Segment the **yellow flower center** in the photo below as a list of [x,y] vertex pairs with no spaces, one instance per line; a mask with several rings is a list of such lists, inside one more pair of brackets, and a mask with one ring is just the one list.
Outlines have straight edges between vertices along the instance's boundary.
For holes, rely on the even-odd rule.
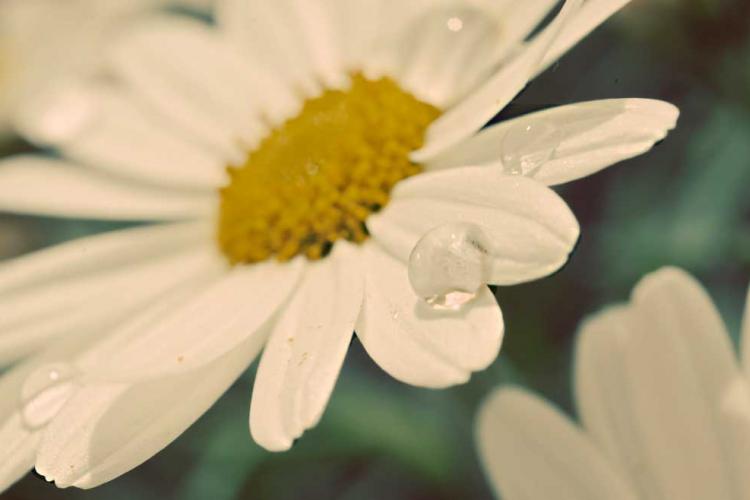
[[320,96],[306,101],[300,113],[270,133],[255,150],[251,151],[243,165],[229,167],[230,184],[222,189],[218,230],[219,247],[232,264],[253,263],[273,258],[283,262],[301,254],[312,260],[323,258],[337,239],[344,239],[359,243],[367,239],[365,219],[388,203],[390,191],[398,181],[421,172],[421,167],[410,161],[409,154],[422,146],[426,128],[440,113],[438,109],[415,98],[389,79],[369,80],[356,73],[348,90],[327,90]]

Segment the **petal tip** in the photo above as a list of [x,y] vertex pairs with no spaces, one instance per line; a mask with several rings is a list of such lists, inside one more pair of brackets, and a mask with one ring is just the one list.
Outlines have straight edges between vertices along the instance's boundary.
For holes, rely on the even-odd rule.
[[692,275],[680,268],[672,266],[665,266],[644,276],[634,288],[632,294],[632,301],[637,302],[666,287],[676,286],[680,288],[688,287],[693,288],[697,287],[702,290],[703,288]]

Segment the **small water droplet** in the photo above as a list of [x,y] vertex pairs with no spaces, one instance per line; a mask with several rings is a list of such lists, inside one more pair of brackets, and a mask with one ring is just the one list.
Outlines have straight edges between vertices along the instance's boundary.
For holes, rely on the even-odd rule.
[[74,140],[91,127],[99,114],[93,90],[75,81],[66,81],[49,86],[34,94],[31,104],[20,110],[19,121],[23,132],[34,141],[49,144],[59,144]]
[[552,123],[541,121],[534,121],[533,123],[527,122],[510,127],[502,142],[502,160],[505,173],[512,175],[534,176],[541,167],[553,157],[562,139],[562,131]]
[[62,363],[45,365],[32,372],[26,379],[21,389],[21,415],[25,425],[30,429],[35,430],[44,426],[52,420],[72,394],[75,388],[75,381],[76,371],[72,366]]
[[460,17],[456,16],[452,16],[446,21],[446,25],[449,30],[453,32],[458,32],[462,30],[464,26],[464,21]]
[[446,224],[433,229],[425,234],[419,241],[410,255],[408,273],[411,285],[416,294],[435,309],[457,310],[475,298],[482,285],[486,283],[489,263],[488,239],[482,229],[477,225],[459,222]]

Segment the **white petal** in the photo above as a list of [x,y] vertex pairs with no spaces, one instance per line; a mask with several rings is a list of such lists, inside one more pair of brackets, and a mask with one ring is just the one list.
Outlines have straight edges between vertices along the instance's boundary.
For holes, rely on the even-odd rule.
[[579,334],[575,367],[575,381],[577,406],[581,421],[587,431],[610,459],[633,477],[634,486],[641,492],[659,492],[658,483],[648,467],[649,461],[646,447],[642,445],[643,436],[634,414],[633,393],[634,388],[628,379],[627,357],[628,353],[627,344],[632,341],[630,332],[627,306],[612,307],[584,322]]
[[703,499],[711,496],[728,498],[733,488],[731,482],[732,460],[732,437],[722,433],[722,422],[718,413],[721,395],[740,373],[728,334],[719,314],[706,292],[692,277],[677,269],[666,268],[643,279],[635,289],[632,298],[635,329],[633,345],[635,353],[631,378],[639,389],[636,394],[636,408],[646,424],[644,442],[658,462],[657,471],[668,497]]
[[177,224],[155,225],[111,232],[78,239],[0,263],[0,294],[56,280],[63,280],[84,274],[103,271],[145,259],[158,257],[199,242],[207,241],[210,236],[210,230],[202,223],[191,222]]
[[726,439],[730,467],[734,482],[734,491],[738,499],[750,498],[750,475],[746,474],[750,467],[750,384],[747,378],[740,376],[727,387],[726,387],[721,397],[721,404],[720,409],[722,432]]
[[747,293],[747,295],[742,323],[741,338],[742,358],[742,362],[749,381],[750,379],[750,287]]
[[106,85],[98,82],[52,84],[37,99],[33,107],[26,109],[20,118],[22,131],[27,138],[41,145],[58,147],[68,157],[84,164],[103,169],[120,176],[163,186],[205,190],[214,188],[225,182],[225,161],[218,155],[197,145],[176,133],[175,128],[157,119],[140,105],[138,101],[124,89]]
[[435,310],[417,297],[412,290],[408,279],[406,266],[385,253],[374,244],[365,246],[365,296],[363,309],[355,328],[358,337],[371,357],[387,372],[398,380],[415,385],[434,388],[445,387],[466,382],[472,372],[484,369],[495,360],[501,346],[503,334],[503,321],[501,311],[489,289],[482,289],[475,299],[458,311]]
[[[498,63],[536,27],[555,4],[557,0],[493,1],[460,2],[445,0],[440,2],[425,2],[421,9],[409,18],[399,35],[394,37],[390,50],[396,54],[397,62],[393,71],[398,75],[400,84],[411,91],[421,99],[443,108],[451,106],[468,91],[474,88],[496,68]],[[399,11],[400,18],[405,15]]]
[[38,472],[62,487],[73,485],[82,488],[91,488],[113,479],[139,465],[167,446],[212,406],[215,402],[248,366],[261,348],[266,335],[255,335],[249,337],[234,349],[201,368],[178,375],[136,384],[92,384],[85,387],[67,403],[61,412],[47,428],[41,443],[36,465]]
[[150,326],[134,331],[128,324],[87,355],[87,371],[98,373],[102,379],[131,382],[193,370],[212,362],[260,331],[265,324],[283,305],[297,283],[304,264],[300,258],[288,263],[265,263],[237,267],[229,271],[215,283],[207,287],[186,303],[167,312]]
[[185,250],[168,256],[124,266],[108,271],[65,280],[54,281],[48,285],[35,287],[19,292],[11,292],[2,296],[2,307],[5,312],[0,318],[0,365],[21,358],[48,342],[51,338],[80,331],[100,330],[105,331],[128,317],[151,301],[175,288],[194,285],[193,280],[206,276],[215,276],[223,271],[224,262],[212,249],[200,246],[191,250]]
[[449,110],[434,122],[427,131],[425,146],[412,154],[412,160],[421,163],[427,161],[470,136],[482,128],[496,113],[502,109],[522,90],[538,67],[549,48],[578,9],[582,0],[567,0],[558,16],[515,57],[502,66],[500,70],[467,98]]
[[342,51],[334,32],[336,24],[334,10],[323,2],[310,2],[306,0],[291,0],[289,8],[294,15],[294,19],[299,24],[303,39],[304,47],[309,54],[308,58],[314,72],[328,87],[336,87],[346,84],[345,67]]
[[77,334],[63,342],[54,343],[39,355],[15,366],[4,373],[0,378],[0,414],[0,483],[0,493],[32,469],[42,431],[28,427],[21,417],[22,406],[20,400],[24,385],[31,374],[44,364],[63,362],[90,342],[90,336]]
[[303,432],[317,424],[328,401],[343,363],[362,304],[364,281],[361,265],[361,253],[344,243],[338,243],[332,255],[320,262],[310,265],[290,304],[282,313],[273,330],[260,362],[253,390],[250,417],[250,427],[255,441],[269,450],[278,451],[290,448],[294,439],[298,438]]
[[355,71],[362,71],[370,78],[375,79],[396,74],[400,65],[401,56],[398,45],[408,27],[418,18],[436,6],[445,3],[439,0],[414,0],[407,2],[400,0],[377,0],[376,11],[367,11],[369,19],[362,29],[357,29],[357,25],[350,26],[348,30],[355,30],[359,32],[359,36],[368,36],[372,37],[361,42],[359,58],[353,61]]
[[[226,161],[244,153],[241,145],[253,146],[265,132],[260,120],[266,103],[272,97],[255,83],[265,77],[261,68],[253,68],[220,36],[218,31],[201,22],[172,15],[139,23],[120,38],[111,51],[110,59],[117,72],[137,88],[138,92],[155,108],[178,124],[199,141],[220,151]],[[287,107],[294,106],[294,100],[287,96]]]
[[482,167],[469,167],[419,175],[399,183],[392,192],[393,198],[383,211],[367,220],[367,226],[373,236],[393,254],[406,262],[410,253],[420,238],[431,229],[447,223],[464,222],[479,225],[488,237],[493,259],[487,283],[507,285],[531,280],[551,274],[565,263],[577,240],[579,233],[577,221],[567,206],[553,191],[530,179],[503,175],[495,170]]
[[682,343],[691,359],[691,365],[700,377],[700,382],[704,396],[711,400],[719,390],[726,388],[727,384],[739,374],[737,362],[729,335],[718,311],[704,289],[693,277],[681,270],[674,268],[664,268],[644,278],[633,291],[633,314],[638,315],[643,323],[647,323],[648,328],[661,333],[654,335]]
[[7,489],[31,470],[33,466],[38,444],[41,437],[39,431],[31,431],[25,427],[18,412],[0,420],[0,441],[2,445],[0,449],[0,493]]
[[397,55],[398,61],[396,72],[400,85],[422,100],[443,108],[447,107],[486,76],[497,61],[495,57],[505,34],[500,24],[500,19],[488,9],[466,6],[462,8],[455,6],[436,6],[415,17],[405,28],[402,35],[393,38],[391,50]]
[[362,71],[364,62],[371,56],[377,39],[384,35],[381,29],[383,13],[386,9],[384,5],[391,0],[326,0],[326,5],[330,12],[333,25],[333,33],[336,38],[334,43],[338,45],[343,66],[351,71]]
[[19,156],[0,162],[0,211],[60,217],[87,218],[106,220],[164,220],[193,218],[208,213],[213,207],[213,197],[205,195],[191,195],[136,184],[62,161],[35,156]]
[[308,2],[301,0],[280,0],[273,2],[249,2],[242,0],[223,0],[218,4],[217,19],[220,27],[237,46],[257,64],[270,68],[286,82],[301,89],[309,95],[320,90],[316,78],[324,79],[325,83],[334,86],[338,84],[337,78],[343,77],[343,67],[337,71],[341,62],[335,51],[336,46],[331,37],[331,22],[320,2]]
[[[733,499],[734,437],[725,429],[721,413],[722,398],[739,372],[726,331],[713,305],[701,287],[685,273],[674,269],[664,269],[645,278],[633,293],[633,305],[627,309],[618,309],[590,323],[584,330],[579,354],[578,383],[582,414],[587,426],[613,457],[626,467],[644,491],[660,491],[665,498],[699,499],[712,497]],[[609,340],[603,335],[615,335],[616,339]]]
[[666,102],[647,99],[612,99],[573,104],[534,113],[500,123],[486,129],[430,162],[426,167],[431,170],[473,165],[486,165],[503,171],[503,159],[523,153],[508,148],[513,146],[504,142],[509,131],[529,128],[553,127],[557,132],[556,143],[539,146],[554,148],[554,156],[529,175],[546,185],[556,185],[587,176],[618,162],[646,152],[666,136],[667,132],[675,127],[679,112],[676,107]]
[[485,470],[497,492],[506,500],[603,500],[634,500],[638,498],[617,470],[612,467],[581,431],[556,409],[526,392],[518,389],[502,389],[497,391],[483,404],[478,417],[476,438]]
[[612,15],[625,6],[631,0],[586,0],[581,8],[575,15],[571,22],[566,25],[545,56],[543,63],[537,69],[535,76],[543,71],[584,38]]
[[523,2],[512,0],[502,0],[498,2],[490,2],[491,7],[496,5],[497,14],[501,20],[503,37],[500,46],[498,56],[505,56],[513,48],[525,40],[530,33],[541,23],[558,2],[557,0],[527,0]]

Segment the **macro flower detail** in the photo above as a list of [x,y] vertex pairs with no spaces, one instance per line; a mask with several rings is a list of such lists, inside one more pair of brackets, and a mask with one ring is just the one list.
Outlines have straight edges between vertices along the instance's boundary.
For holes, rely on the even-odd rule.
[[361,75],[354,75],[349,91],[329,90],[319,97],[307,101],[298,116],[284,124],[265,139],[248,157],[244,166],[230,169],[230,184],[222,189],[218,240],[223,253],[233,262],[251,263],[265,260],[271,255],[284,262],[300,253],[314,260],[323,257],[339,238],[361,243],[368,237],[365,223],[369,215],[387,204],[391,188],[401,180],[420,172],[420,167],[409,159],[409,153],[421,147],[425,129],[440,114],[437,109],[405,93],[392,80],[369,81]]
[[750,294],[742,329],[742,355],[739,364],[730,337],[715,306],[699,283],[684,271],[667,267],[644,278],[635,288],[629,303],[610,307],[581,324],[575,364],[575,391],[580,427],[548,403],[521,389],[501,388],[484,403],[478,418],[476,440],[487,474],[497,493],[510,500],[556,498],[581,500],[605,498],[626,500],[682,498],[695,500],[708,498],[741,499],[750,496],[750,484],[746,473],[750,460],[750,386],[748,375],[748,343],[750,332]]
[[[354,333],[373,360],[396,380],[439,389],[463,383],[495,360],[505,332],[501,310],[487,284],[511,285],[545,277],[564,265],[580,234],[575,216],[550,186],[578,179],[650,149],[674,127],[679,113],[671,104],[649,99],[619,99],[570,105],[530,114],[479,131],[536,75],[627,2],[606,0],[566,1],[550,23],[535,31],[557,2],[477,2],[297,0],[273,1],[224,0],[217,3],[215,25],[175,13],[140,21],[114,36],[105,56],[110,78],[83,80],[51,88],[22,119],[27,139],[58,152],[58,158],[24,155],[0,162],[0,210],[29,214],[156,223],[73,241],[4,263],[0,268],[0,362],[17,364],[0,380],[1,394],[25,394],[0,403],[0,435],[13,445],[0,453],[0,487],[11,483],[31,467],[59,486],[93,487],[125,473],[158,452],[201,416],[261,353],[248,418],[253,439],[269,450],[286,450],[322,417]],[[475,225],[492,245],[490,272],[470,301],[455,309],[436,307],[413,292],[407,269],[410,253],[426,233],[445,224]],[[552,130],[543,140],[527,131]]]

